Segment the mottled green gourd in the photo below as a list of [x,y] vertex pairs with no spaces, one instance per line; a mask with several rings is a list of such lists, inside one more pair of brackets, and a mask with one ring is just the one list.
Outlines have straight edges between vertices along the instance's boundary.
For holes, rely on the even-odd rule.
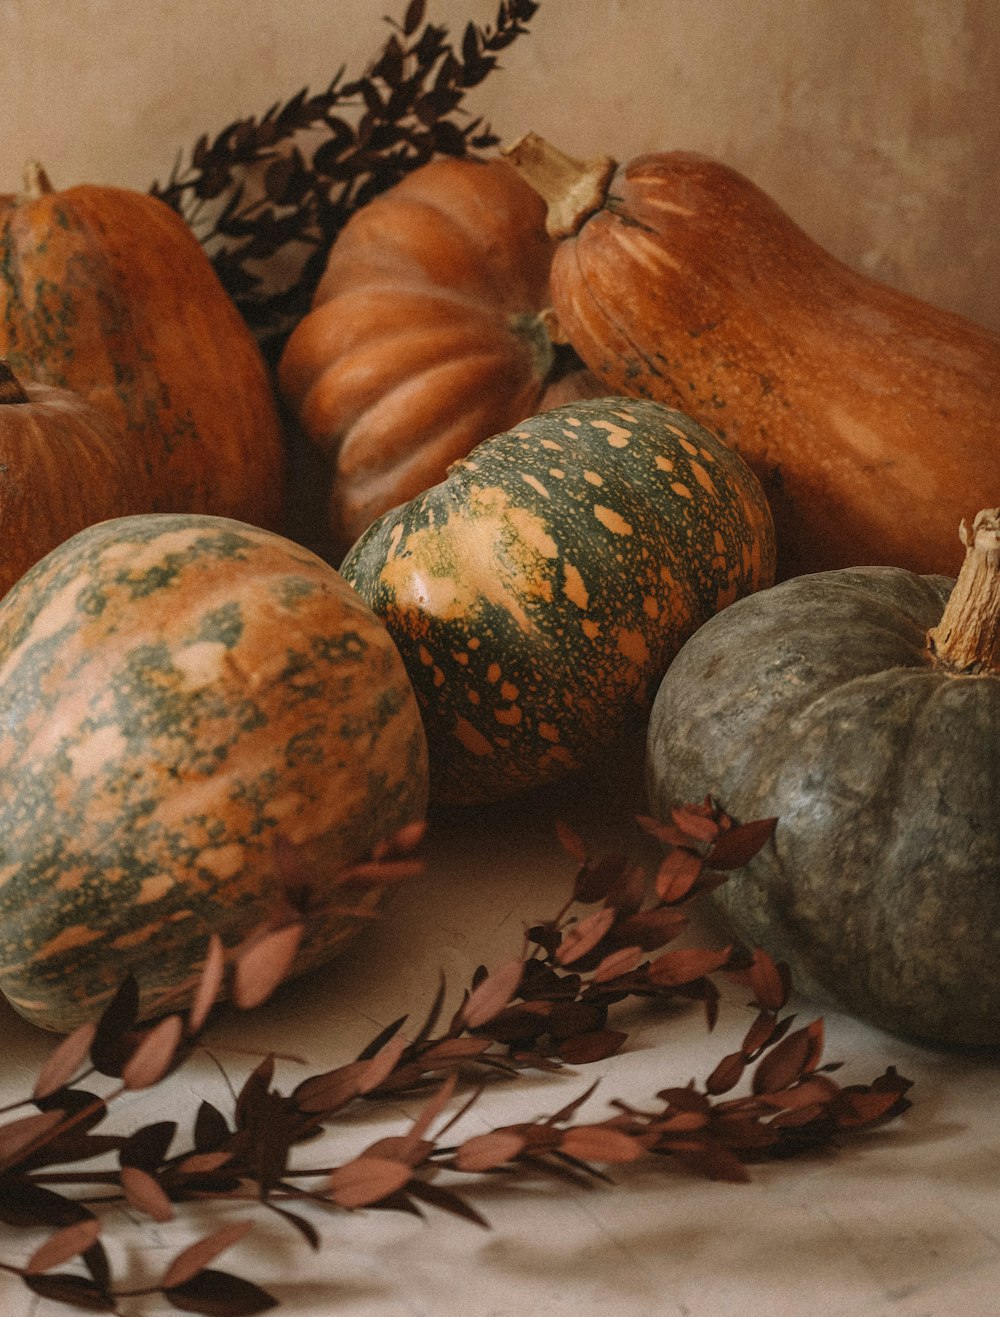
[[420,716],[405,670],[383,625],[330,565],[283,537],[236,521],[204,515],[148,514],[104,522],[69,539],[32,568],[0,603],[0,988],[18,1012],[46,1027],[62,1031],[93,1018],[128,973],[137,975],[147,1016],[188,1001],[214,931],[231,947],[261,926],[304,914],[305,931],[294,973],[329,959],[378,907],[379,883],[366,879],[339,883],[338,872],[406,825],[422,820],[427,800],[427,752]]
[[430,748],[432,797],[440,803],[465,804],[495,800],[564,776],[592,761],[645,716],[662,673],[685,638],[717,610],[773,581],[775,550],[770,513],[759,485],[740,458],[690,418],[657,402],[613,397],[573,403],[540,414],[480,445],[439,484],[382,517],[351,548],[340,570],[385,621],[409,671],[424,717]]
[[710,793],[736,818],[778,817],[773,839],[713,896],[739,936],[788,962],[800,990],[891,1030],[937,1044],[1000,1046],[1000,508],[976,516],[959,582],[888,566],[841,569],[793,578],[713,618],[684,646],[662,681],[651,715],[647,751],[649,809],[665,819],[672,805]]

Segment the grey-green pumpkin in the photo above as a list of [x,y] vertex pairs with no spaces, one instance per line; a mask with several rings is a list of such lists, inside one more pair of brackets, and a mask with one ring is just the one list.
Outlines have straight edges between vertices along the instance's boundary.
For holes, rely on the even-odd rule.
[[790,579],[714,617],[686,644],[665,676],[654,702],[646,747],[650,810],[665,818],[672,804],[710,794],[737,819],[778,816],[769,844],[713,895],[737,933],[788,962],[799,989],[888,1029],[938,1044],[1000,1045],[1000,515],[994,509],[978,516],[959,583],[890,567],[841,569]]

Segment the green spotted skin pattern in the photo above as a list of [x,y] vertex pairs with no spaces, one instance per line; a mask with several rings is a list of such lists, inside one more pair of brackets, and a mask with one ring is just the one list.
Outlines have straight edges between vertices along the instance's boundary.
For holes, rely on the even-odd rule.
[[419,710],[404,666],[383,624],[330,565],[280,535],[210,515],[154,513],[105,521],[67,540],[28,572],[0,603],[0,987],[17,1011],[46,1028],[63,1031],[95,1016],[128,973],[138,978],[144,1015],[189,1002],[213,931],[230,947],[261,927],[301,913],[306,929],[294,973],[331,958],[378,909],[378,882],[338,879],[338,872],[426,813],[428,790],[427,749]]
[[411,676],[423,712],[430,750],[432,800],[447,804],[474,804],[514,794],[569,774],[589,762],[645,715],[670,659],[699,625],[734,600],[773,583],[775,558],[773,523],[761,486],[740,458],[700,424],[658,402],[614,397],[576,402],[545,412],[481,444],[439,484],[383,516],[361,536],[340,565],[342,573],[385,621]]

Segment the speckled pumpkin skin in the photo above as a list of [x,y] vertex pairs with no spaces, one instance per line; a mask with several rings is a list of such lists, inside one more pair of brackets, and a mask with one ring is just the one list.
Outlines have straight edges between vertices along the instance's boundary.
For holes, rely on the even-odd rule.
[[564,404],[485,442],[451,468],[448,479],[383,517],[361,537],[342,563],[342,572],[385,620],[410,673],[423,712],[430,746],[432,799],[449,805],[490,801],[564,776],[591,761],[646,715],[659,678],[681,643],[709,616],[774,579],[774,541],[770,513],[757,481],[737,456],[690,418],[654,402],[609,398]]
[[306,931],[295,972],[330,958],[378,908],[378,885],[335,882],[338,867],[367,856],[373,845],[423,815],[427,799],[427,755],[420,715],[404,668],[383,625],[329,565],[283,537],[229,519],[151,513],[105,522],[64,543],[28,572],[0,604],[0,988],[19,1012],[45,1027],[62,1031],[94,1016],[127,973],[137,975],[147,1015],[185,1002],[201,966],[212,930],[231,946],[263,923],[304,910]]
[[284,518],[284,437],[271,381],[257,345],[187,223],[159,199],[126,189],[83,184],[66,189],[0,197],[0,351],[21,378],[76,391],[104,413],[122,437],[123,452],[147,498],[143,510],[197,512],[228,516],[276,529]]
[[714,898],[742,936],[788,961],[800,989],[890,1030],[940,1044],[1000,1044],[1000,682],[995,675],[951,675],[936,666],[925,645],[926,630],[939,622],[951,580],[874,567],[821,573],[784,582],[712,619],[683,647],[660,686],[651,715],[647,756],[650,808],[664,818],[670,804],[713,794],[736,818],[779,817],[772,843],[717,891]]

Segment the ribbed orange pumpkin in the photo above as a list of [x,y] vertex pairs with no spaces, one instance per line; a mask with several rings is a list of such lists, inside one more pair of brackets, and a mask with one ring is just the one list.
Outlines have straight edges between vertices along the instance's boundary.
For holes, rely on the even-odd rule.
[[205,252],[183,219],[156,198],[125,189],[86,184],[55,192],[39,167],[27,170],[24,194],[0,198],[0,351],[20,377],[75,391],[102,410],[141,454],[150,480],[152,510],[210,512],[270,527],[279,526],[283,510],[284,444],[273,388],[255,341],[215,274]]
[[93,523],[139,511],[149,503],[148,483],[138,457],[103,414],[73,392],[31,382],[23,385],[7,364],[0,358],[0,595],[5,594],[27,569],[64,540]]
[[963,515],[1000,489],[1000,337],[973,323],[863,276],[821,249],[763,190],[725,164],[682,151],[643,154],[616,174],[614,160],[573,161],[531,133],[507,153],[551,201],[550,231],[565,234],[554,257],[550,279],[553,306],[565,335],[609,390],[649,397],[679,408],[711,428],[742,455],[761,481],[774,513],[780,576],[866,564],[889,564],[921,573],[956,574],[962,557],[953,531]]
[[[558,356],[547,330],[548,275],[553,245],[544,231],[545,205],[505,162],[444,158],[429,162],[356,212],[335,240],[311,311],[291,334],[278,368],[280,390],[309,438],[332,456],[332,480],[329,517],[335,544],[341,553],[380,515],[442,479],[450,463],[465,456],[479,442],[542,409]],[[558,401],[605,391],[579,375]]]

